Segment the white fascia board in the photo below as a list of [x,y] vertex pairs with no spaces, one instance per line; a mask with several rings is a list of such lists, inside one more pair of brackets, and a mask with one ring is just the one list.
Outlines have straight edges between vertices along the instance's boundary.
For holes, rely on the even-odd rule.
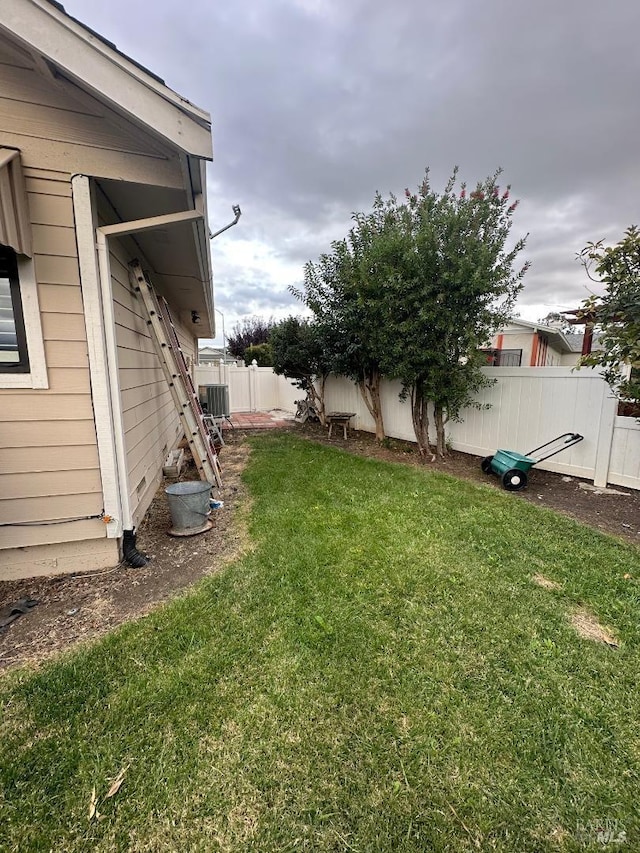
[[26,46],[36,51],[117,111],[124,112],[135,122],[158,134],[181,150],[195,156],[207,159],[212,159],[212,144],[209,114],[187,101],[136,66],[59,10],[43,0],[3,0],[0,30],[18,39]]
[[213,288],[213,270],[211,252],[211,241],[209,237],[208,206],[206,175],[206,162],[200,160],[197,164],[199,172],[199,195],[194,199],[195,209],[201,209],[203,218],[194,224],[194,234],[204,288],[205,301],[209,315],[209,322],[213,335],[215,328],[214,295]]

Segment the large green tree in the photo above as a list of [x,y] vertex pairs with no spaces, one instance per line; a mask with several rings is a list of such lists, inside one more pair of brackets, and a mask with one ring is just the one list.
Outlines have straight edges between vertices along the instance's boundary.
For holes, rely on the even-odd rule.
[[414,430],[422,457],[429,454],[429,404],[433,406],[436,434],[436,454],[441,457],[446,454],[445,426],[448,419],[457,419],[462,408],[473,404],[479,389],[490,382],[480,369],[482,361],[477,352],[509,317],[528,264],[516,269],[516,261],[525,244],[525,238],[509,241],[513,215],[518,203],[510,200],[510,187],[498,187],[499,171],[478,184],[469,194],[464,183],[457,188],[457,169],[441,193],[431,188],[428,170],[415,194],[407,189],[402,202],[392,195],[385,199],[377,192],[370,212],[353,214],[353,225],[345,239],[332,243],[331,252],[306,265],[304,289],[294,292],[314,314],[334,346],[327,354],[331,371],[354,378],[376,425],[377,439],[385,437],[380,396],[380,380],[384,376],[401,380],[403,397],[410,397]]
[[272,365],[275,373],[291,379],[305,392],[317,411],[321,424],[326,425],[324,392],[326,380],[331,370],[331,345],[326,338],[326,331],[320,322],[292,316],[278,323],[272,328],[269,339],[272,357]]
[[332,243],[330,253],[322,254],[317,262],[305,265],[304,287],[292,291],[312,312],[325,331],[325,340],[332,345],[329,351],[331,372],[351,378],[355,382],[374,421],[377,441],[382,441],[385,436],[380,387],[389,339],[392,329],[392,307],[385,292],[389,273],[388,266],[380,262],[380,250],[391,241],[397,228],[397,212],[393,204],[384,202],[378,194],[370,213],[354,213],[352,226],[346,238]]
[[510,316],[528,264],[516,267],[517,258],[524,247],[526,237],[510,242],[513,214],[519,203],[510,199],[510,187],[500,188],[498,182],[500,171],[482,181],[469,193],[464,182],[457,188],[457,168],[441,193],[432,189],[428,171],[416,191],[405,190],[405,201],[401,204],[396,201],[396,227],[389,239],[382,242],[380,249],[388,268],[386,298],[394,306],[393,333],[384,372],[401,379],[405,395],[410,396],[415,434],[421,454],[425,457],[429,452],[429,402],[433,405],[436,434],[436,453],[440,458],[447,454],[445,426],[449,419],[458,419],[462,407],[473,405],[478,390],[490,382],[480,369],[482,361],[477,352]]
[[602,366],[605,378],[617,395],[640,405],[640,232],[636,226],[630,226],[622,239],[614,246],[604,246],[602,241],[588,244],[579,256],[590,278],[605,286],[602,296],[593,295],[582,304],[582,318],[593,323],[600,334],[599,344],[601,348],[582,358],[581,365]]

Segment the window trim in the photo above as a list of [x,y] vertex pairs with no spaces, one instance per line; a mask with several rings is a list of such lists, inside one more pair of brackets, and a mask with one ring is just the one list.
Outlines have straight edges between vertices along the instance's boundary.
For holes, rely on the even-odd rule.
[[16,254],[16,260],[23,321],[29,367],[29,372],[0,372],[0,389],[48,389],[49,385],[46,366],[44,344],[37,285],[33,259]]

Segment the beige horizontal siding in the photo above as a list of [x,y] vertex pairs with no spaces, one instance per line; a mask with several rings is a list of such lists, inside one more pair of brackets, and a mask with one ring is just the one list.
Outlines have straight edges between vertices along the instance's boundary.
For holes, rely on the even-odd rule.
[[141,350],[137,350],[124,347],[120,347],[119,354],[119,362],[121,370],[125,371],[129,369],[153,369],[158,367],[158,361],[155,351],[151,352]]
[[155,398],[143,403],[139,403],[123,412],[123,424],[125,435],[138,425],[141,425],[145,420],[157,418],[159,412],[161,412],[164,405],[173,407],[171,396],[169,390],[167,390],[164,401],[160,402]]
[[73,204],[70,196],[50,194],[29,191],[31,185],[27,184],[30,216],[32,223],[38,225],[50,225],[54,227],[73,227]]
[[180,346],[186,359],[188,357],[194,358],[197,347],[197,341],[191,332],[186,330],[184,326],[174,320],[174,323]]
[[146,417],[142,417],[142,410],[140,406],[133,410],[137,415],[136,422],[127,431],[128,443],[135,465],[140,460],[141,456],[135,457],[136,448],[144,448],[153,424],[161,425],[163,430],[172,428],[163,421],[173,419],[177,425],[175,407],[170,395],[164,400],[162,405],[152,407],[147,403],[148,411]]
[[[64,538],[58,541],[55,536],[41,544],[35,545],[27,549],[19,548],[11,548],[0,552],[0,577],[9,580],[31,577],[37,575],[67,573],[83,573],[116,565],[119,559],[117,540],[111,539],[84,538],[88,531],[92,535],[94,526],[102,522],[78,522],[73,525],[57,525],[56,530],[64,528],[60,533]],[[79,534],[81,538],[77,541],[73,541],[73,537]]]
[[62,313],[42,312],[42,324],[43,336],[45,341],[81,341],[86,344],[86,331],[84,318],[82,315],[72,316]]
[[123,241],[112,240],[110,261],[118,353],[119,373],[130,498],[134,523],[139,524],[147,509],[158,485],[167,451],[173,448],[180,433],[179,419],[150,334],[141,297],[133,291],[130,285],[128,264],[132,258]]
[[163,379],[159,381],[154,381],[148,384],[143,384],[136,388],[121,391],[121,398],[124,413],[146,403],[154,403],[156,412],[160,409],[166,401],[170,400],[170,392],[166,383]]
[[61,313],[65,315],[73,314],[84,316],[82,295],[79,287],[59,284],[60,285],[39,284],[38,291],[40,306],[41,311],[47,313]]
[[71,227],[65,227],[52,225],[34,224],[32,228],[33,251],[40,255],[47,254],[51,256],[55,256],[76,257],[76,244],[75,229]]
[[63,341],[51,339],[45,341],[45,353],[46,363],[49,368],[62,367],[74,367],[87,361],[87,342],[82,340],[76,341]]
[[34,259],[36,278],[40,286],[41,285],[49,284],[79,286],[80,282],[77,256],[71,257],[65,257],[49,255],[34,254]]
[[36,169],[22,168],[26,182],[27,191],[36,194],[72,197],[72,190],[70,184],[61,182],[56,176],[58,173],[49,171],[42,169]]
[[0,67],[2,82],[0,101],[0,119],[11,119],[12,125],[2,122],[3,126],[13,126],[15,132],[55,142],[84,143],[96,148],[107,148],[128,153],[142,153],[161,158],[165,156],[165,150],[161,143],[153,141],[146,134],[126,124],[108,107],[86,94],[71,82],[60,77],[54,86],[35,68],[18,67],[7,64]]
[[[0,522],[11,523],[77,518],[102,512],[102,497],[91,395],[85,322],[77,256],[70,176],[76,173],[183,189],[181,156],[64,78],[52,80],[25,50],[0,35],[0,144],[20,149],[28,195],[49,388],[45,390],[0,389]],[[149,337],[128,288],[127,257],[122,257],[116,301],[119,353],[125,407],[124,418],[130,446],[130,469],[137,481],[132,483],[138,521],[149,502],[161,471],[159,455],[166,442],[175,441],[178,422]],[[79,520],[39,526],[0,527],[0,578],[26,572],[61,571],[70,565],[89,569],[116,562],[117,544],[107,539],[105,526],[100,520]]]
[[119,374],[120,380],[120,387],[122,392],[133,390],[146,386],[149,386],[161,383],[166,385],[164,375],[160,366],[155,367],[127,368],[120,368]]
[[79,469],[79,470],[24,472],[9,474],[5,474],[3,478],[3,486],[12,496],[11,500],[23,498],[56,496],[60,495],[89,494],[93,492],[99,492],[101,488],[99,471],[92,469]]
[[[29,168],[42,173],[33,175],[28,171],[27,176],[38,181],[45,181],[52,175],[62,171],[181,188],[183,181],[179,155],[162,142],[123,119],[115,112],[63,77],[53,80],[39,69],[31,58],[8,46],[6,38],[0,35],[0,144],[21,149],[23,162]],[[60,220],[51,216],[54,209],[61,210],[64,206],[37,201],[34,221],[39,224],[59,224]],[[71,193],[59,186],[44,186],[31,181],[30,190],[36,193],[70,199]],[[48,211],[48,220],[43,220],[40,208],[43,204]]]
[[[91,395],[85,324],[79,276],[69,174],[31,167],[24,170],[33,230],[34,262],[40,305],[49,388],[45,390],[0,389],[0,523],[18,525],[0,528],[0,551],[52,543],[105,537],[106,531],[103,522],[68,522],[38,526],[38,522],[99,515],[102,510],[102,494]],[[0,578],[7,576],[0,562]]]
[[68,431],[74,430],[74,425],[77,420],[93,420],[93,411],[90,397],[85,394],[74,394],[55,393],[48,391],[29,392],[21,394],[17,391],[6,392],[0,390],[0,404],[3,410],[2,417],[4,422],[11,422],[53,420],[64,420]]
[[[96,469],[98,465],[97,451],[93,444],[79,445],[69,445],[61,447],[56,445],[54,453],[50,447],[0,447],[0,474],[21,474],[25,471],[36,472],[62,472],[75,471],[83,469]],[[25,476],[34,476],[33,473]]]
[[90,397],[90,374],[88,368],[72,367],[67,367],[59,368],[51,367],[48,372],[51,394],[59,393],[58,388],[66,394],[81,394],[85,397]]
[[[44,521],[73,519],[96,515],[100,515],[102,508],[102,496],[93,492],[77,494],[57,495],[0,500],[0,524],[20,524],[24,522],[34,522],[39,523]],[[30,532],[33,536],[34,527],[14,529]],[[5,541],[5,531],[3,531],[3,546]],[[105,535],[103,525],[101,535]]]
[[137,352],[143,352],[155,357],[155,351],[151,339],[137,332],[134,332],[124,326],[118,325],[118,345],[119,349],[125,349]]
[[[3,422],[0,427],[2,439],[1,443],[4,448],[45,448],[55,457],[56,448],[60,449],[68,446],[89,445],[96,448],[95,431],[93,416],[84,420],[75,420],[73,430],[69,429],[68,421],[59,419],[49,420],[49,414],[41,410],[39,418],[28,421]],[[0,404],[5,400],[0,394]]]
[[[105,525],[100,519],[85,519],[76,521],[30,527],[30,546],[103,539],[107,541],[104,533]],[[31,547],[25,548],[21,543],[21,533],[26,529],[22,527],[9,527],[3,529],[3,547],[0,551],[0,567],[10,566],[11,550],[7,556],[3,549],[20,549],[22,554],[31,552]],[[95,567],[89,560],[85,566],[88,570]],[[8,576],[0,568],[0,578],[4,579]],[[101,543],[94,543],[94,547],[99,548]],[[117,561],[117,557],[112,564],[113,566]]]

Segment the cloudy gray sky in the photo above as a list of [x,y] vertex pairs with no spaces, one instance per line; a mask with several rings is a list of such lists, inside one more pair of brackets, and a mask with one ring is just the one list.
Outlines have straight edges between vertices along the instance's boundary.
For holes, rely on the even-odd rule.
[[501,167],[520,202],[513,232],[530,233],[526,255],[533,261],[518,307],[522,317],[536,320],[550,310],[574,307],[587,293],[588,282],[574,257],[589,239],[618,241],[627,225],[640,221],[640,49],[640,4],[635,0],[613,0],[607,5],[591,0],[448,0],[396,0],[245,0],[241,2],[157,0],[64,0],[66,9],[166,80],[167,84],[212,113],[215,157],[209,168],[210,225],[214,230],[231,220],[231,204],[240,203],[244,213],[239,225],[212,243],[217,306],[224,313],[227,334],[240,316],[281,316],[301,311],[286,289],[301,280],[303,262],[315,258],[348,229],[351,211],[368,208],[377,188],[384,193],[418,185],[427,164],[439,189],[455,164],[469,184]]

